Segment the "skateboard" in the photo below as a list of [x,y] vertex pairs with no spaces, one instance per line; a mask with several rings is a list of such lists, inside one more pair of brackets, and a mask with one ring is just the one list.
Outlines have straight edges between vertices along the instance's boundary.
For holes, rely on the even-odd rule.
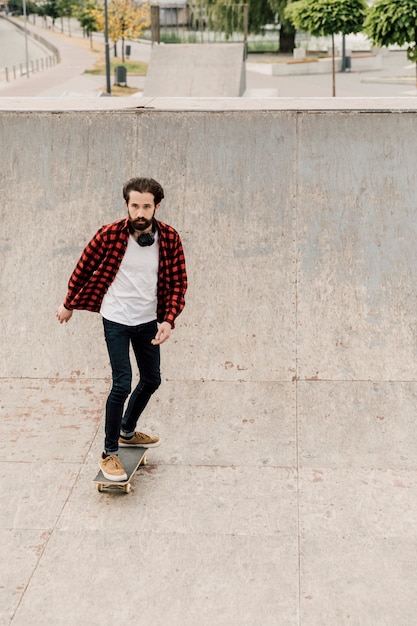
[[124,467],[128,477],[127,480],[121,481],[110,481],[105,478],[101,470],[98,473],[94,479],[98,491],[102,492],[106,489],[115,489],[122,490],[126,493],[131,492],[131,480],[139,467],[147,464],[146,455],[149,449],[141,447],[133,447],[129,448],[119,448],[119,458]]

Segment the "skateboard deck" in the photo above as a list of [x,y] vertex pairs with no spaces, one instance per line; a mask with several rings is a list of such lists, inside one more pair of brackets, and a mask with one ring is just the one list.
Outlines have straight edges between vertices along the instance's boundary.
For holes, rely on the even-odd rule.
[[132,447],[130,448],[119,448],[119,458],[124,467],[128,477],[127,480],[121,481],[111,481],[105,478],[101,470],[97,474],[93,481],[97,484],[97,489],[100,493],[106,489],[120,489],[127,493],[129,493],[131,489],[131,481],[138,468],[142,465],[147,465],[146,455],[149,449],[140,447]]

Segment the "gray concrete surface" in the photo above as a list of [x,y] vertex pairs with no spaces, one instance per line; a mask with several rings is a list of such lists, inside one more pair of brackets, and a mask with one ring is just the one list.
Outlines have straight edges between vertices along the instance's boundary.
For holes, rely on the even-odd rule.
[[[415,554],[417,505],[415,407],[417,394],[416,335],[416,292],[415,98],[361,104],[338,98],[339,110],[331,110],[331,101],[306,100],[285,110],[281,99],[213,101],[153,99],[145,109],[98,110],[106,99],[84,100],[85,110],[71,111],[71,99],[37,100],[44,110],[35,110],[35,100],[3,98],[0,122],[2,177],[0,265],[2,329],[0,431],[4,450],[0,523],[0,626],[93,626],[118,622],[127,626],[150,623],[163,626],[225,625],[312,626],[325,625],[414,626],[417,608]],[[186,308],[169,343],[163,348],[163,385],[146,412],[141,427],[161,435],[163,445],[149,453],[150,465],[138,474],[131,494],[99,494],[92,483],[103,438],[103,407],[109,384],[109,370],[99,315],[79,312],[62,328],[53,315],[65,292],[67,278],[85,242],[100,225],[124,214],[120,189],[124,180],[136,173],[152,174],[164,184],[167,193],[160,216],[181,231],[187,257],[190,283]]]
[[153,46],[150,61],[143,92],[144,96],[161,97],[237,97],[242,96],[245,90],[245,63],[244,56],[245,52],[243,44],[168,44],[164,45]]
[[[0,353],[0,440],[3,442],[2,507],[0,512],[0,626],[414,626],[417,609],[414,548],[417,540],[416,406],[417,397],[415,133],[417,98],[98,98],[74,95],[80,65],[57,86],[66,98],[0,97],[1,210],[0,291],[2,349]],[[92,482],[103,440],[103,408],[110,379],[99,316],[79,311],[64,328],[55,321],[55,307],[62,300],[70,271],[84,244],[100,225],[124,214],[120,185],[133,174],[155,175],[167,192],[160,216],[181,232],[188,261],[190,284],[186,305],[171,339],[163,348],[163,385],[142,420],[141,427],[160,434],[163,444],[149,453],[149,465],[138,474],[131,494],[98,494]],[[73,80],[73,89],[62,88],[65,80]]]

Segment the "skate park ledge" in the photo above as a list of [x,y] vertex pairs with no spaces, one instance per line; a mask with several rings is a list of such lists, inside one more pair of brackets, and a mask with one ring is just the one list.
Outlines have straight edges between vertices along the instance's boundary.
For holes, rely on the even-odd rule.
[[27,112],[44,111],[62,112],[67,111],[97,111],[101,110],[112,111],[128,110],[183,111],[263,111],[349,111],[417,111],[417,97],[403,98],[389,97],[385,98],[355,97],[346,98],[318,97],[304,98],[282,97],[244,98],[240,97],[230,98],[206,97],[202,98],[162,97],[134,97],[70,98],[39,98],[22,97],[18,98],[8,97],[0,98],[0,111],[23,111]]

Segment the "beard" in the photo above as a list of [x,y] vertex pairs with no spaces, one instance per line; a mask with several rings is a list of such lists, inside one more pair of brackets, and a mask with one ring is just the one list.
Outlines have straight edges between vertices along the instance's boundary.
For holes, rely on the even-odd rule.
[[132,229],[135,231],[143,232],[152,227],[155,211],[151,219],[142,218],[132,219],[130,213],[128,213],[129,217],[129,225],[130,223]]

